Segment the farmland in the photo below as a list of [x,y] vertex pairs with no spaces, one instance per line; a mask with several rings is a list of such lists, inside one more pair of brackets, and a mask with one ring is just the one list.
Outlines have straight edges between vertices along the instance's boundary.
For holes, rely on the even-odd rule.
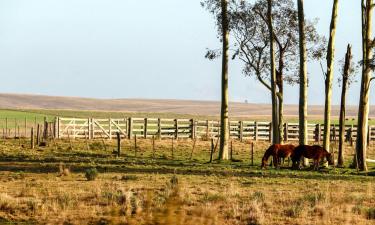
[[[199,224],[329,224],[373,224],[375,203],[374,182],[375,164],[369,164],[369,173],[359,173],[354,169],[349,169],[353,150],[350,146],[346,146],[346,161],[345,168],[337,168],[321,169],[318,173],[308,168],[298,171],[289,169],[286,164],[279,170],[273,169],[261,170],[259,166],[261,158],[268,142],[254,142],[253,166],[251,162],[251,142],[233,141],[233,161],[219,164],[216,160],[208,164],[210,156],[210,141],[198,140],[192,153],[194,141],[184,139],[174,140],[172,148],[172,140],[155,140],[155,148],[152,147],[152,139],[137,139],[137,149],[133,140],[123,139],[120,158],[116,154],[117,145],[115,141],[105,140],[48,140],[48,147],[38,147],[30,150],[30,139],[1,140],[0,149],[1,160],[0,165],[0,217],[3,222],[18,223],[77,224],[88,223],[95,224]],[[96,179],[89,182],[84,174],[95,168],[98,172]],[[369,150],[369,157],[375,158],[375,149],[372,145]],[[216,159],[218,152],[216,151],[213,158]]]

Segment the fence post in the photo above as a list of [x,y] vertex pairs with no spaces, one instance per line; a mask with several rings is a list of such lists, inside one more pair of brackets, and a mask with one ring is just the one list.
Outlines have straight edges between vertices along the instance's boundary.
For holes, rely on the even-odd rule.
[[162,119],[158,118],[158,126],[157,124],[158,132],[158,136],[159,140],[160,140],[162,136],[162,131],[161,133],[162,129],[161,125],[162,127],[161,120]]
[[55,133],[56,131],[55,137],[57,137],[57,139],[60,139],[60,117],[56,117],[56,126]]
[[34,137],[34,129],[32,126],[31,131],[31,149],[34,149],[35,148]]
[[207,120],[206,123],[206,137],[208,140],[209,136],[209,120]]
[[353,145],[353,127],[354,129],[353,123],[350,128],[349,135],[349,140],[352,147]]
[[112,138],[112,120],[113,119],[109,118],[109,125],[108,123],[109,127],[108,130],[109,128],[109,140],[113,139]]
[[254,138],[256,142],[258,139],[258,122],[253,123],[255,124],[254,131]]
[[269,124],[269,140],[270,144],[273,140],[272,141],[273,137],[272,139],[273,134],[273,130],[272,123],[271,121]]
[[24,136],[26,139],[27,133],[27,119],[25,116],[24,121]]
[[214,144],[213,138],[211,138],[211,147],[210,151],[211,149],[210,154],[210,159],[209,163],[212,163],[213,158]]
[[133,129],[133,120],[130,116],[128,119],[128,138],[131,139],[132,139],[133,135],[133,131],[132,133]]
[[255,165],[254,164],[254,144],[255,143],[251,142],[251,166]]
[[37,127],[37,133],[36,140],[38,147],[40,144],[40,124],[38,124]]
[[[87,135],[88,137],[87,138],[90,139],[91,139],[91,134],[90,129],[91,131],[90,126],[91,128],[90,118],[88,118],[87,121]],[[85,137],[86,135],[86,130],[85,132]],[[86,136],[85,138],[86,140]]]
[[143,134],[144,132],[144,138],[147,139],[147,131],[148,133],[147,128],[148,124],[148,120],[146,117],[144,120],[144,129]]
[[121,151],[121,139],[120,132],[116,132],[117,140],[117,156],[120,157]]
[[177,140],[179,136],[179,132],[178,119],[176,119],[174,120],[175,132],[175,137]]
[[289,132],[289,126],[287,122],[283,125],[285,126],[284,129],[284,141],[286,142],[290,141],[288,140]]
[[240,121],[239,138],[242,143],[243,141],[243,121]]
[[191,124],[191,138],[194,139],[196,138],[195,125],[195,120],[193,119],[190,120]]

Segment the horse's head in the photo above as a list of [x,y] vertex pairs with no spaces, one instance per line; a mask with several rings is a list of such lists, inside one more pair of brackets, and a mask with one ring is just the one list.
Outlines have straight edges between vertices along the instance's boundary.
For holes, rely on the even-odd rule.
[[268,158],[264,157],[262,158],[261,169],[266,169],[268,160],[266,159]]
[[332,154],[331,153],[327,153],[326,158],[327,162],[328,160],[329,165],[334,165],[334,159]]

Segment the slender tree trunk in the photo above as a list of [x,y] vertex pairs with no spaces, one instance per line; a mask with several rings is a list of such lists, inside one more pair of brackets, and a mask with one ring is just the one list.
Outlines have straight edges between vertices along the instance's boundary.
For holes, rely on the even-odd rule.
[[[331,110],[332,88],[332,83],[334,72],[334,63],[335,39],[337,19],[338,9],[338,4],[339,0],[334,0],[333,5],[331,19],[329,39],[327,55],[327,71],[325,79],[325,99],[324,122],[324,126],[323,147],[329,152],[330,150],[330,140]],[[327,164],[328,167],[328,163]]]
[[268,25],[270,40],[270,51],[271,73],[271,87],[272,109],[272,143],[275,144],[279,143],[278,121],[277,110],[278,106],[277,102],[276,89],[276,73],[275,64],[274,43],[274,36],[273,32],[272,15],[272,0],[268,0]]
[[283,49],[280,48],[279,51],[280,51],[279,60],[279,65],[277,76],[278,76],[277,80],[278,88],[278,107],[279,105],[278,112],[278,135],[279,141],[278,143],[282,144],[283,142],[284,137],[283,133],[284,127],[283,128],[284,123],[283,118],[283,108],[284,110],[283,95],[284,91],[283,86],[283,79],[284,59],[284,54]]
[[284,126],[283,115],[283,91],[281,90],[280,89],[278,98],[279,102],[279,105],[278,103],[279,109],[278,107],[279,112],[278,119],[279,117],[278,124],[278,133],[279,143],[282,144],[284,140],[282,139],[284,139],[283,135],[284,131],[283,130]]
[[[306,61],[307,57],[306,47],[305,30],[304,7],[303,0],[297,0],[298,4],[298,14],[299,34],[299,38],[300,60],[300,85],[299,108],[299,144],[304,145],[308,144],[307,134],[307,65]],[[308,165],[308,160],[304,158],[304,165]]]
[[227,12],[228,0],[221,0],[222,20],[222,36],[223,44],[222,67],[222,81],[221,112],[221,126],[220,141],[219,160],[228,160],[229,158],[228,144],[229,140],[229,117],[228,106],[229,102],[228,97],[229,99],[228,92],[228,61],[229,39],[229,24]]
[[347,47],[347,52],[345,58],[344,70],[343,72],[342,79],[342,83],[341,104],[340,108],[339,129],[339,140],[338,161],[338,167],[342,167],[344,163],[344,157],[343,148],[345,137],[345,124],[346,104],[346,96],[348,84],[349,72],[351,65],[351,57],[352,59],[351,51],[351,47],[349,44]]
[[360,100],[359,99],[358,120],[357,135],[356,148],[356,157],[359,169],[362,171],[367,171],[366,156],[367,145],[368,127],[369,105],[370,84],[371,78],[372,73],[369,64],[373,56],[372,49],[372,18],[373,0],[362,0],[362,24],[363,58],[363,63],[361,83]]

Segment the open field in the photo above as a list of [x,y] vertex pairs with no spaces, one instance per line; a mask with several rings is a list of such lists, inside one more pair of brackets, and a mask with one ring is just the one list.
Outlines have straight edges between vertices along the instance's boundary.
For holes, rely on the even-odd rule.
[[[0,221],[11,223],[25,222],[30,223],[61,224],[373,224],[375,217],[375,164],[369,164],[369,174],[358,173],[353,169],[349,169],[353,149],[346,147],[346,167],[325,169],[315,172],[308,168],[299,171],[288,169],[286,163],[282,169],[259,170],[260,159],[268,143],[260,142],[254,144],[254,166],[251,165],[250,142],[233,141],[233,162],[219,163],[208,163],[210,156],[210,141],[198,141],[192,155],[193,140],[175,140],[172,147],[172,140],[155,140],[155,151],[152,151],[152,140],[138,139],[136,152],[134,140],[122,139],[122,150],[120,158],[115,155],[116,145],[114,141],[103,140],[64,140],[50,141],[47,147],[37,147],[33,150],[30,149],[30,139],[0,141]],[[85,171],[94,167],[100,172],[94,181],[87,181]],[[370,146],[369,157],[375,158],[375,146]],[[214,158],[218,157],[215,151]]]
[[[29,128],[30,127],[38,123],[42,123],[45,117],[51,122],[56,116],[72,118],[125,118],[129,117],[146,118],[175,118],[182,119],[219,120],[219,116],[201,115],[195,115],[171,113],[163,113],[141,112],[113,112],[109,111],[73,110],[59,110],[37,109],[0,109],[0,126],[5,127],[5,118],[8,118],[9,128],[15,128],[15,119],[17,123],[23,127],[22,125],[26,119]],[[258,116],[250,117],[252,116],[241,117],[231,116],[231,119],[258,121],[265,122],[271,119],[264,116]],[[285,122],[295,123],[298,122],[298,117],[289,117],[285,118]],[[319,118],[311,119],[308,122],[314,124],[319,123],[323,123],[323,119]],[[348,118],[346,122],[347,125],[356,125],[356,119],[352,118]],[[331,120],[333,124],[338,124],[338,118],[334,118]],[[370,125],[375,125],[375,119],[371,119],[369,122]]]
[[[100,99],[69,97],[61,97],[37,95],[7,94],[0,94],[0,107],[4,109],[49,109],[52,114],[67,113],[59,110],[88,111],[98,111],[94,114],[109,115],[102,112],[110,112],[111,115],[127,113],[137,113],[142,112],[147,115],[151,113],[156,116],[158,114],[167,114],[171,117],[176,114],[181,115],[204,116],[218,116],[220,112],[220,103],[212,101],[169,100],[135,99]],[[230,104],[230,116],[234,117],[269,120],[271,116],[271,108],[271,104],[258,104],[234,102]],[[311,120],[323,119],[323,106],[317,106],[313,105],[308,107],[308,114]],[[285,105],[285,117],[290,119],[297,118],[298,112],[298,105]],[[357,106],[347,106],[347,118],[356,118],[356,114]],[[332,106],[332,117],[337,118],[339,114],[339,106]],[[371,107],[370,116],[375,118],[375,107]],[[86,112],[85,117],[93,112]],[[74,114],[74,118],[79,115]],[[38,110],[33,112],[38,113]]]

